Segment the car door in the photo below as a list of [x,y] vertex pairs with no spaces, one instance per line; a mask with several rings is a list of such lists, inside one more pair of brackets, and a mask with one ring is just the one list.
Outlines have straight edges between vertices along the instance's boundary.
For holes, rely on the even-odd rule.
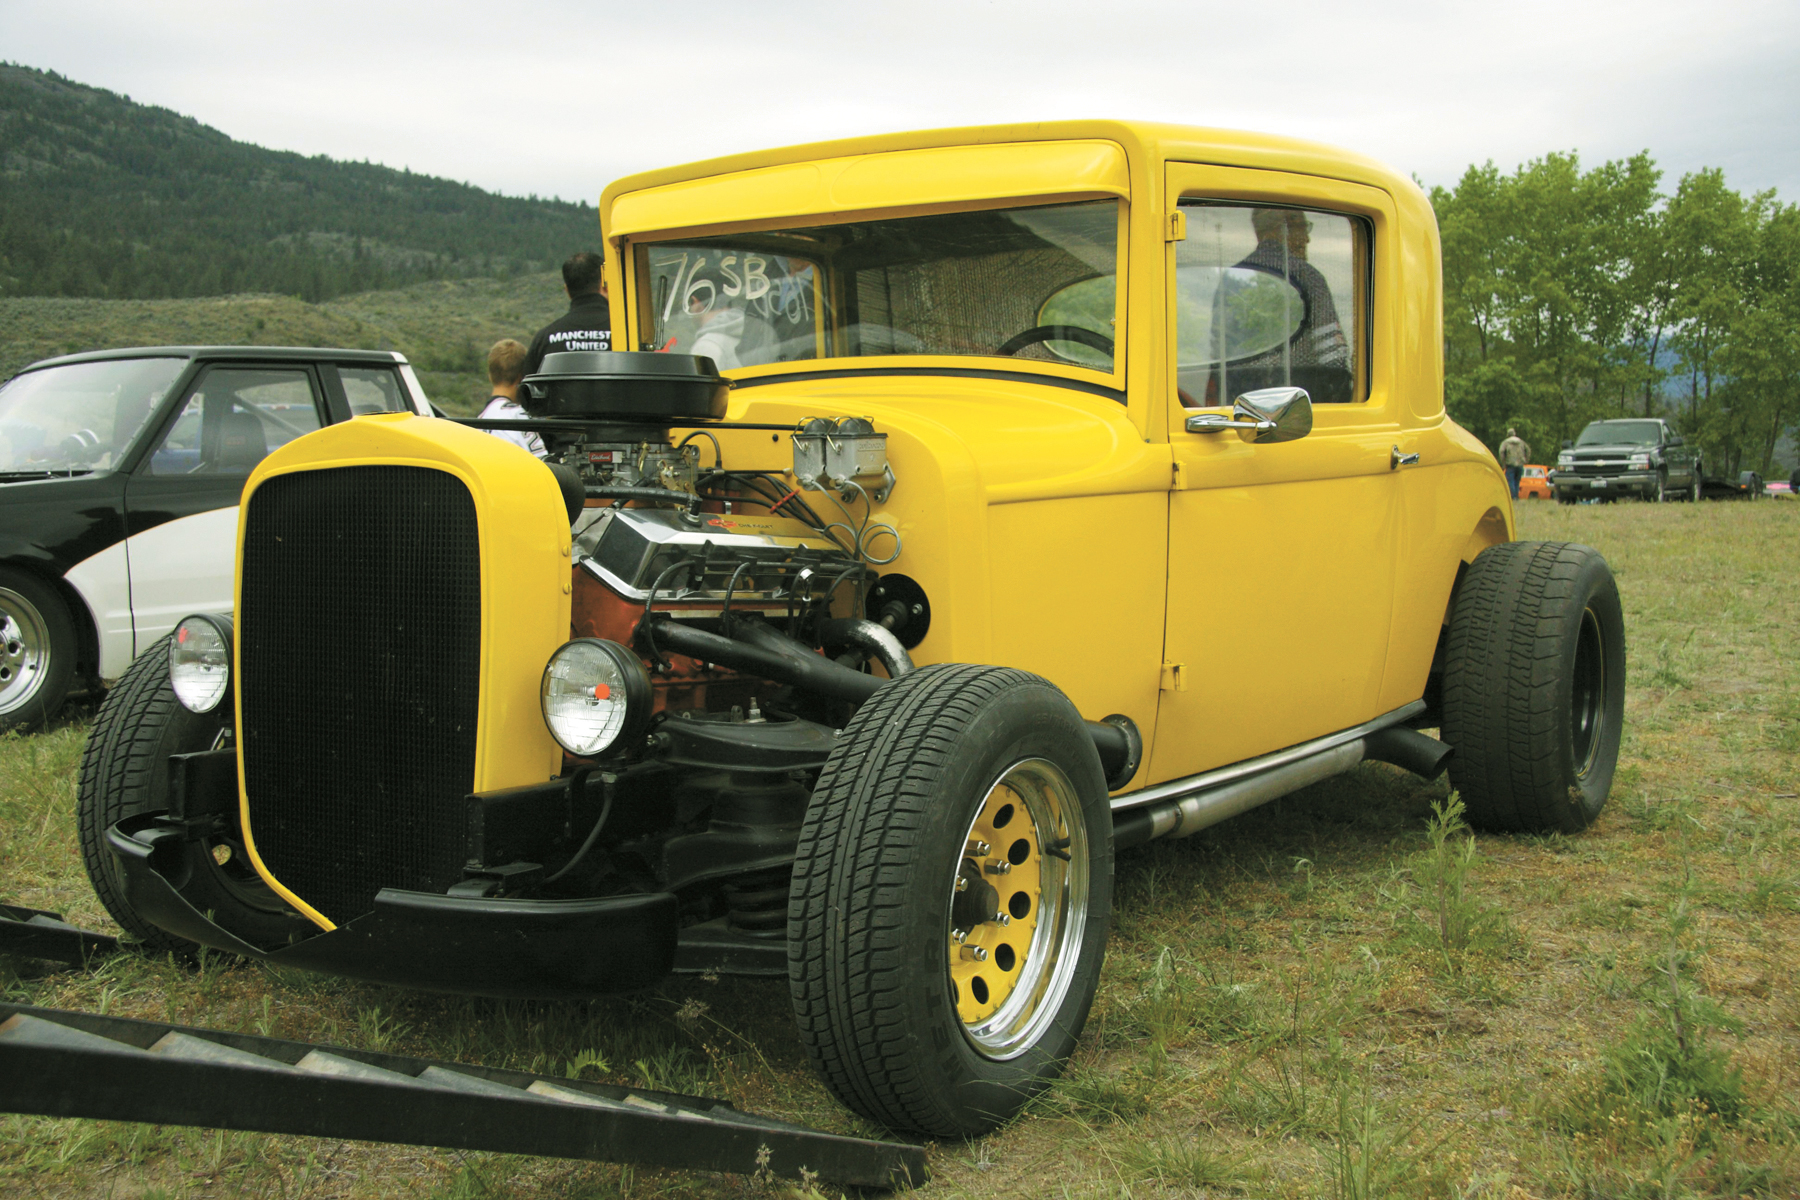
[[1687,445],[1684,439],[1665,426],[1662,431],[1664,461],[1668,466],[1669,482],[1688,490],[1698,484],[1698,473],[1696,467],[1696,456],[1693,448]]
[[136,654],[140,653],[188,614],[201,611],[228,612],[232,610],[238,502],[249,473],[271,450],[326,423],[317,370],[308,364],[230,362],[211,365],[199,374],[126,487],[127,553]]
[[[1378,189],[1286,173],[1170,164],[1167,201],[1172,215],[1166,258],[1171,386],[1167,414],[1176,481],[1170,496],[1165,670],[1149,778],[1162,781],[1235,762],[1355,725],[1376,715],[1390,631],[1401,504],[1394,466],[1400,407],[1388,383],[1391,331],[1370,328],[1379,289],[1394,286],[1377,268],[1383,230],[1394,221],[1390,200]],[[1312,433],[1281,444],[1251,444],[1233,432],[1191,432],[1186,419],[1201,412],[1228,413],[1232,399],[1247,390],[1290,385],[1305,387],[1314,402]]]

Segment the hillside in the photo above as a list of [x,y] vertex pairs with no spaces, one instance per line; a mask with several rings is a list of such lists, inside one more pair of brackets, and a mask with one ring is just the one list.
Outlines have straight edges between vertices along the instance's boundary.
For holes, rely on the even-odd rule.
[[543,272],[528,276],[427,281],[399,289],[359,293],[316,305],[282,295],[256,294],[190,299],[127,300],[0,297],[0,380],[36,359],[86,350],[158,344],[241,344],[356,347],[399,350],[413,362],[430,397],[451,413],[471,414],[486,396],[485,353],[495,340],[511,336],[527,342],[535,330],[564,311],[567,302],[557,273]]
[[151,299],[267,292],[315,301],[423,281],[543,271],[598,240],[597,215],[592,205],[498,196],[469,185],[375,165],[276,151],[237,141],[190,118],[23,66],[0,64],[0,295]]

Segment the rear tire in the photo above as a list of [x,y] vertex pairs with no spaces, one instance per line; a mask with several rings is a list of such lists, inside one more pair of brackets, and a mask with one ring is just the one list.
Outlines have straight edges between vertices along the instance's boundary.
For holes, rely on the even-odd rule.
[[[192,955],[195,944],[165,931],[136,914],[126,894],[121,868],[105,841],[106,830],[127,816],[168,809],[168,756],[212,749],[228,723],[225,706],[206,714],[193,714],[177,701],[167,676],[171,637],[164,637],[136,659],[100,707],[83,753],[77,799],[77,825],[84,864],[97,896],[114,920],[150,951]],[[180,890],[186,899],[222,927],[253,944],[281,944],[295,928],[295,915],[253,871],[233,818],[221,834],[184,845],[186,868]]]
[[44,726],[59,712],[73,679],[76,650],[75,628],[66,605],[49,584],[21,571],[0,569],[0,734],[11,730],[28,731]]
[[1610,790],[1620,742],[1625,686],[1625,635],[1618,590],[1605,560],[1595,549],[1577,544],[1516,542],[1489,547],[1469,566],[1453,606],[1446,645],[1442,737],[1458,751],[1450,766],[1451,783],[1461,792],[1472,824],[1499,832],[1580,831],[1598,817]]
[[940,1137],[979,1136],[1012,1117],[1059,1074],[1075,1045],[1095,993],[1110,920],[1112,857],[1108,795],[1099,758],[1076,710],[1053,684],[1018,670],[942,663],[925,667],[882,688],[857,712],[823,771],[808,808],[796,857],[789,904],[790,988],[799,1028],[813,1065],[847,1107],[890,1128]]

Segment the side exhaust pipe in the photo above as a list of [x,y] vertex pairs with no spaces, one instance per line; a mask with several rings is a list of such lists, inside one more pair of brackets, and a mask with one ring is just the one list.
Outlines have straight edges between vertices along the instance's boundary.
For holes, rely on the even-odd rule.
[[1184,837],[1316,782],[1347,772],[1365,759],[1388,762],[1431,780],[1443,772],[1455,749],[1401,724],[1424,710],[1423,702],[1416,702],[1361,727],[1257,759],[1115,797],[1113,831],[1115,849],[1129,848],[1162,837]]
[[1114,849],[1141,844],[1162,837],[1185,837],[1311,784],[1350,770],[1365,758],[1363,743],[1360,739],[1246,778],[1177,798],[1114,815]]
[[1443,773],[1454,754],[1453,746],[1403,726],[1392,726],[1370,734],[1364,739],[1365,757],[1400,767],[1420,776],[1427,781],[1435,779]]

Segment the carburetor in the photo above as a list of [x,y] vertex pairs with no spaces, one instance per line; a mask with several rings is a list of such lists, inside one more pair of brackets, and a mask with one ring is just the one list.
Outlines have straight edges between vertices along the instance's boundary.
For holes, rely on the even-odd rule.
[[673,445],[665,436],[660,440],[646,440],[644,426],[624,428],[590,427],[584,432],[583,439],[564,448],[554,459],[576,470],[586,485],[659,488],[690,493],[695,491],[699,462],[699,447],[691,444]]

